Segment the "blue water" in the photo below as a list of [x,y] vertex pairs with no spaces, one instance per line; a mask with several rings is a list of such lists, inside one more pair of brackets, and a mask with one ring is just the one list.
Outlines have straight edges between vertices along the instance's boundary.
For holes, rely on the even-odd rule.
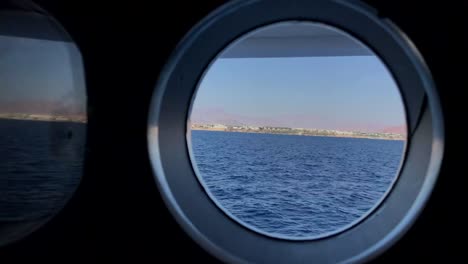
[[264,232],[275,235],[299,238],[316,236],[335,231],[355,221],[375,206],[388,189],[396,176],[404,148],[404,141],[283,135],[226,132],[192,131],[192,145],[194,158],[202,179],[209,191],[223,208],[241,221]]
[[13,120],[0,119],[0,223],[4,221],[25,221],[50,216],[60,209],[78,186],[82,175],[86,125],[79,123],[14,120]]

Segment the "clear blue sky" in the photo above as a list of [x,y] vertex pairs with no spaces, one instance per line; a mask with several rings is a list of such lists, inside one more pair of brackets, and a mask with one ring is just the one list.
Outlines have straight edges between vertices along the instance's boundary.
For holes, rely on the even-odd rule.
[[[386,68],[376,56],[342,56],[338,57],[269,58],[252,58],[218,59],[207,72],[199,87],[193,106],[195,116],[204,115],[208,120],[212,114],[214,119],[220,119],[221,113],[235,119],[242,119],[242,123],[262,123],[256,120],[273,120],[277,123],[287,126],[334,129],[377,130],[384,127],[405,125],[403,105],[395,82]],[[219,113],[210,113],[215,110]]]

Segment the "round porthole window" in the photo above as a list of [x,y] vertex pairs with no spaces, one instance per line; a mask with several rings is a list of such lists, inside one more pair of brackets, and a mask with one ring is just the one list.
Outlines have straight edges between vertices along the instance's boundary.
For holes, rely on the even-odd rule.
[[25,237],[56,215],[65,205],[79,185],[83,169],[86,128],[86,95],[83,66],[78,48],[58,23],[52,17],[33,6],[29,12],[25,4],[21,10],[8,9],[0,11],[0,190],[0,246]]
[[362,261],[370,259],[390,246],[409,228],[423,207],[435,183],[443,151],[443,127],[437,94],[423,60],[409,40],[391,22],[376,16],[373,10],[362,5],[327,1],[297,1],[292,5],[286,1],[235,1],[220,8],[197,25],[179,44],[162,73],[156,87],[151,106],[148,133],[150,156],[158,186],[167,205],[176,219],[195,241],[222,260],[234,262],[291,263],[313,262],[326,263]]
[[240,38],[220,53],[205,72],[192,103],[188,129],[189,150],[194,168],[201,183],[214,202],[228,215],[248,228],[269,236],[287,239],[317,239],[349,228],[376,208],[397,178],[406,139],[406,125],[404,109],[397,86],[387,68],[370,49],[338,29],[318,23],[293,21],[277,23],[260,28]]

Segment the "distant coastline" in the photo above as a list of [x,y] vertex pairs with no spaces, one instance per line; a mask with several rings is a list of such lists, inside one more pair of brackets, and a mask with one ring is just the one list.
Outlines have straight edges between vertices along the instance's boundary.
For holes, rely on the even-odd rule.
[[396,140],[405,140],[406,136],[402,134],[369,132],[346,131],[319,129],[291,128],[287,127],[251,126],[237,126],[218,124],[192,124],[190,128],[193,130],[216,131],[225,132],[256,133],[290,135],[313,136],[337,137],[346,138],[360,138],[373,139]]
[[0,113],[0,119],[26,120],[37,121],[63,122],[69,122],[86,123],[87,119],[85,115],[60,115],[40,114],[36,114],[16,113]]

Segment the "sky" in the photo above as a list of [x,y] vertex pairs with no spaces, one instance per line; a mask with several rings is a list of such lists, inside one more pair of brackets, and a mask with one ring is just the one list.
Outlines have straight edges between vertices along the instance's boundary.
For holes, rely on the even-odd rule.
[[403,106],[397,85],[384,64],[375,56],[337,56],[331,57],[256,58],[219,58],[211,66],[200,83],[192,107],[191,122],[196,123],[225,123],[251,125],[265,125],[308,128],[331,129],[376,132],[395,127],[404,128],[405,118]]
[[85,113],[86,95],[82,65],[78,50],[74,44],[65,42],[0,35],[0,113],[10,112],[23,113],[34,113],[47,114],[55,112],[59,114],[69,113],[80,114]]

